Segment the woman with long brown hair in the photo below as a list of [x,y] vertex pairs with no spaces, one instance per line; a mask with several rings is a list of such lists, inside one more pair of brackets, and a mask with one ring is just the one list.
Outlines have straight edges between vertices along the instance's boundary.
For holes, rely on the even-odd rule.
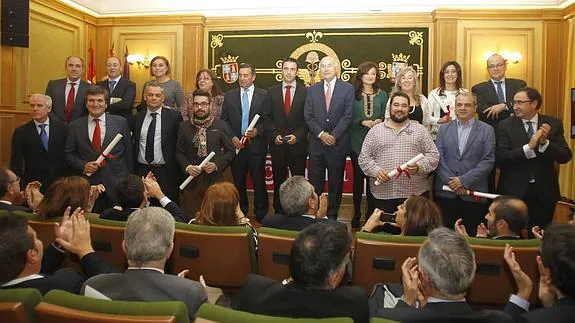
[[91,187],[89,182],[85,178],[78,176],[62,177],[50,185],[38,206],[37,214],[44,219],[62,216],[69,205],[73,211],[78,207],[87,212],[91,212],[95,201],[103,189],[96,186]]

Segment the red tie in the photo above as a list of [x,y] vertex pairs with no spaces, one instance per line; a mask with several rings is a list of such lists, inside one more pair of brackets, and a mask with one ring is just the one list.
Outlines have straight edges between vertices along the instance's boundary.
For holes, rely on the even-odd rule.
[[284,104],[286,116],[289,116],[291,105],[291,93],[290,88],[291,90],[291,85],[286,85],[285,88],[285,97]]
[[101,145],[101,133],[99,121],[101,120],[97,119],[94,119],[95,124],[94,133],[93,131],[92,145],[94,149],[97,153],[101,153],[102,152]]
[[75,83],[70,82],[70,91],[69,91],[66,103],[65,112],[64,110],[66,122],[68,123],[71,121],[74,104],[75,98]]

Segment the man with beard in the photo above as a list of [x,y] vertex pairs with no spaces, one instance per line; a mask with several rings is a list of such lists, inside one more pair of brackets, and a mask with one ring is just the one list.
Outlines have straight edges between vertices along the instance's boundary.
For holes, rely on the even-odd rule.
[[[370,130],[365,139],[358,160],[360,166],[366,175],[370,177],[370,187],[375,200],[374,206],[387,213],[393,213],[410,195],[420,195],[429,196],[429,183],[426,176],[437,167],[440,155],[427,129],[416,121],[408,120],[410,100],[407,94],[400,92],[395,92],[390,99],[390,117]],[[420,153],[424,155],[423,159],[412,165],[408,166],[406,170],[398,173],[396,177],[389,177],[388,173]],[[380,185],[375,185],[376,179]]]
[[[182,205],[187,215],[194,217],[200,207],[207,188],[214,183],[223,181],[223,172],[235,156],[235,148],[232,143],[231,137],[227,131],[227,126],[224,121],[212,116],[210,111],[210,94],[196,89],[193,93],[192,114],[190,120],[183,123],[180,127],[176,146],[176,159],[185,173],[196,177],[187,186],[184,191],[184,197]],[[212,150],[216,155],[202,167],[198,166]]]

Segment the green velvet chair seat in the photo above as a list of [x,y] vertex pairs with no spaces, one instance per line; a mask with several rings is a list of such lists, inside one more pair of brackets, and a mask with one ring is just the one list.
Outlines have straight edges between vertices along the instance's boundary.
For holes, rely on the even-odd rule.
[[0,289],[0,303],[22,303],[29,318],[30,322],[34,322],[34,308],[41,302],[42,296],[38,290],[34,289],[26,288],[20,289],[8,289],[4,290]]
[[305,318],[291,318],[268,316],[239,311],[234,310],[216,305],[208,304],[203,304],[200,308],[197,314],[197,318],[199,318],[222,323],[260,323],[264,322],[285,323],[291,322],[302,323],[351,323],[354,321],[350,318],[325,318],[321,319]]

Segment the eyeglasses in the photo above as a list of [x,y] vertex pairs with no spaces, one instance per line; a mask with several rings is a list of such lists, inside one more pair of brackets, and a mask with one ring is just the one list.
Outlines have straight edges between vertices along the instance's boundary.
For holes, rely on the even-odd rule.
[[197,108],[195,107],[199,107],[201,106],[203,108],[209,107],[210,103],[210,102],[203,101],[205,102],[197,103],[199,102],[194,102],[192,103],[192,107]]
[[501,63],[497,64],[492,64],[488,65],[488,68],[491,69],[496,69],[501,68],[506,65],[504,64],[506,63]]
[[511,102],[513,105],[518,104],[518,105],[521,104],[530,103],[534,101],[532,100],[514,100]]

